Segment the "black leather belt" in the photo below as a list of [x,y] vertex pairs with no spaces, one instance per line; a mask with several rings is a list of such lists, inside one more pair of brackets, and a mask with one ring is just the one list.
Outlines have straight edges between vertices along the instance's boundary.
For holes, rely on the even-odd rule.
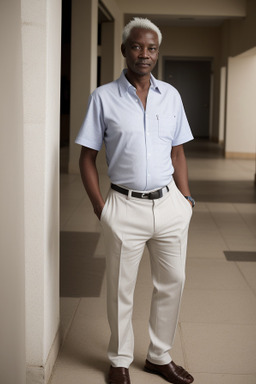
[[[138,192],[132,191],[130,196],[143,199],[148,199],[152,200],[161,198],[163,195],[163,191],[166,187],[168,193],[169,191],[168,185],[164,187],[155,191],[143,193],[144,192]],[[111,187],[112,189],[125,195],[128,196],[129,190],[128,190],[117,185],[111,183]]]

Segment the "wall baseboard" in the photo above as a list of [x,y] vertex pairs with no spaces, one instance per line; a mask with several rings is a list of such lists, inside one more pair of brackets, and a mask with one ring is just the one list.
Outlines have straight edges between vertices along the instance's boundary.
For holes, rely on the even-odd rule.
[[39,366],[27,365],[26,370],[26,384],[47,384],[51,376],[53,368],[57,358],[61,343],[61,336],[60,325],[59,327],[54,340],[51,348],[46,362],[44,366]]
[[230,159],[250,159],[252,160],[256,158],[256,154],[254,153],[250,153],[234,152],[225,152],[225,158]]

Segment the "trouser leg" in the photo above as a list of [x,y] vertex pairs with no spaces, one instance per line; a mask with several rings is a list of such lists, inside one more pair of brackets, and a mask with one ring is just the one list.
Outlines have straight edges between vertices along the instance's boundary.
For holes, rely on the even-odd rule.
[[169,352],[172,347],[176,330],[181,300],[185,279],[185,266],[188,228],[192,210],[188,203],[173,184],[168,198],[156,205],[154,209],[155,215],[156,228],[154,237],[148,241],[148,246],[150,254],[152,275],[154,288],[152,297],[149,330],[151,340],[147,357],[150,362],[157,364],[168,364],[171,360]]
[[108,351],[108,356],[113,367],[124,367],[128,368],[133,360],[134,342],[134,338],[132,322],[133,302],[134,293],[139,265],[143,251],[144,245],[135,251],[131,250],[127,252],[123,243],[120,243],[118,247],[115,251],[111,250],[111,253],[107,255],[107,301],[108,317],[111,333],[110,341]]
[[111,333],[108,354],[112,367],[124,367],[128,368],[133,359],[134,341],[132,322],[133,300],[134,293],[139,265],[147,239],[147,225],[142,224],[145,220],[148,224],[147,212],[152,213],[148,204],[141,205],[137,207],[138,202],[129,200],[112,191],[107,202],[107,206],[104,212],[103,221],[103,227],[105,243],[107,266],[107,303],[108,317]]

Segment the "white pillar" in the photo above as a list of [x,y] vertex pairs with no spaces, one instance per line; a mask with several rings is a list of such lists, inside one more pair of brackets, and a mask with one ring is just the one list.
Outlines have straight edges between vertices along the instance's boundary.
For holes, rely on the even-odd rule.
[[1,54],[0,89],[0,125],[1,129],[0,152],[0,172],[1,186],[0,191],[1,213],[0,236],[0,328],[0,383],[7,384],[19,383],[25,384],[25,266],[24,243],[24,184],[23,179],[24,173],[23,162],[24,158],[23,149],[23,122],[22,99],[22,62],[21,39],[21,6],[20,1],[13,1],[5,0],[0,2],[0,50]]
[[219,109],[219,130],[218,139],[220,144],[224,143],[224,138],[225,138],[224,134],[225,130],[225,118],[226,98],[226,67],[221,67],[220,74],[220,90]]
[[256,130],[255,99],[256,101],[256,47],[236,57],[229,58],[228,63],[227,105],[226,135],[225,150],[226,157],[241,158],[255,158]]
[[25,157],[24,165],[25,169],[24,179],[25,185],[25,247],[26,269],[26,341],[27,383],[46,383],[49,378],[53,364],[57,355],[59,344],[59,152],[60,74],[61,30],[61,0],[44,0],[40,1],[22,0],[22,32],[23,66],[24,143]]
[[80,150],[79,146],[73,143],[81,125],[86,112],[87,104],[89,95],[97,87],[97,41],[98,19],[98,0],[72,0],[72,12],[71,55],[71,95],[70,118],[70,142],[69,165],[69,171],[77,173],[79,170],[78,165],[78,161]]

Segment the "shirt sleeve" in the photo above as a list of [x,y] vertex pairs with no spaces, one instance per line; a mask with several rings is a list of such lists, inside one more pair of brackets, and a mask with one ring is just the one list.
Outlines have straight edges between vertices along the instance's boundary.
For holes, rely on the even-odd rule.
[[177,117],[177,122],[176,129],[172,144],[174,146],[180,145],[192,140],[193,140],[193,135],[190,128],[185,112],[182,101],[180,95],[178,95],[178,101],[179,99]]
[[95,92],[90,95],[88,103],[87,111],[82,125],[76,138],[75,143],[79,144],[86,147],[99,151],[102,146],[104,135],[105,127],[101,102],[99,97]]

